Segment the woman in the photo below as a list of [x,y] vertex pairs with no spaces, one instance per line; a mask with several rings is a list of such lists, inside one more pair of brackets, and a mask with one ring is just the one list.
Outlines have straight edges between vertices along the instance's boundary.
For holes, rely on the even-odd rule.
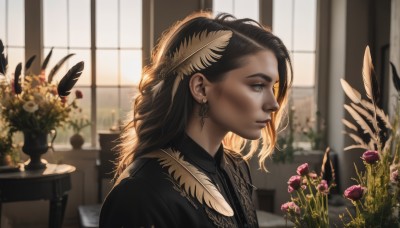
[[[249,19],[238,20],[227,14],[218,15],[214,20],[208,13],[195,13],[173,26],[162,38],[149,66],[145,69],[139,87],[140,93],[134,103],[133,120],[127,124],[123,133],[122,151],[116,174],[117,180],[114,187],[107,197],[103,205],[100,217],[100,227],[258,227],[256,214],[251,195],[253,190],[248,166],[246,160],[259,150],[259,165],[264,168],[264,160],[272,153],[276,138],[276,130],[282,115],[282,106],[286,100],[292,70],[288,52],[281,40],[257,23]],[[251,146],[246,155],[242,157],[241,152],[251,139]]]

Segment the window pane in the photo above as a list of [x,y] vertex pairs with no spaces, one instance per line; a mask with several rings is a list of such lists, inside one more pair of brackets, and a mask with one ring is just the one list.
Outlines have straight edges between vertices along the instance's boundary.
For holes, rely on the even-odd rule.
[[274,34],[281,38],[286,47],[290,50],[292,50],[292,26],[293,28],[292,19],[293,1],[291,0],[274,0],[273,3],[273,27],[272,27]]
[[25,58],[25,52],[24,54],[25,49],[23,48],[8,48],[7,50],[8,60],[8,64],[7,75],[11,77],[14,74],[16,66],[20,63],[22,63],[22,66],[24,66]]
[[119,117],[119,88],[96,88],[97,108],[97,130],[109,130],[113,126],[117,124]]
[[[51,71],[61,59],[67,55],[68,55],[68,50],[66,49],[60,49],[54,48],[51,56],[46,69],[46,79],[48,79],[48,76]],[[61,79],[62,75],[63,77],[67,71],[67,64],[64,64],[58,71],[53,79],[52,83],[58,83]],[[45,48],[44,51],[44,57],[42,58],[46,58],[46,57],[50,51],[50,48]],[[43,64],[43,63],[44,62],[40,63]]]
[[56,46],[61,47],[65,47],[68,45],[67,38],[68,40],[67,31],[67,0],[60,0],[56,1],[52,0],[44,0],[43,4],[44,12],[43,20],[44,26],[44,46],[49,47]]
[[118,1],[112,0],[96,0],[96,37],[97,47],[118,47]]
[[121,47],[132,47],[141,48],[142,44],[142,38],[141,34],[142,28],[142,0],[121,0],[120,11],[121,9],[120,20],[120,25],[121,31],[120,38],[121,44],[120,42]]
[[0,38],[5,46],[6,44],[6,38],[6,21],[7,23],[6,16],[6,0],[0,0]]
[[233,0],[220,0],[216,1],[213,1],[213,9],[214,15],[218,15],[216,14],[220,13],[224,12],[233,14],[234,13],[233,4]]
[[77,63],[81,61],[84,61],[84,69],[76,85],[77,86],[90,86],[91,84],[91,55],[90,50],[75,49],[71,49],[69,53],[75,53],[75,55],[70,58],[68,63],[66,64],[68,68],[72,67]]
[[219,13],[229,13],[234,15],[235,17],[240,18],[250,18],[259,21],[259,0],[220,0],[216,1],[213,1],[213,11],[215,16]]
[[25,29],[24,4],[24,0],[15,0],[11,1],[8,1],[8,17],[7,21],[8,25],[7,33],[7,40],[9,46],[13,45],[22,47],[25,46]]
[[141,51],[123,50],[121,50],[121,85],[131,85],[138,84],[140,80],[141,76],[142,61],[141,60]]
[[118,51],[116,50],[98,50],[96,56],[97,56],[96,73],[96,81],[97,85],[119,85],[118,64],[119,64],[118,55]]
[[88,0],[69,0],[69,11],[70,13],[69,18],[69,22],[70,36],[69,45],[73,47],[85,47],[89,48],[90,46],[90,1]]
[[136,97],[138,90],[137,86],[133,86],[129,88],[121,88],[121,92],[120,103],[121,104],[120,119],[124,121],[127,117],[127,115],[131,110],[132,112],[132,105],[135,97]]
[[294,53],[293,56],[293,61],[294,77],[293,86],[297,86],[304,87],[314,86],[315,82],[315,54],[313,53]]
[[294,5],[295,9],[294,18],[294,45],[293,50],[295,51],[299,50],[304,51],[315,51],[316,33],[316,0],[296,0]]
[[238,18],[250,18],[254,20],[259,21],[259,0],[235,0],[234,3],[234,15]]
[[[82,91],[83,95],[83,98],[76,101],[78,106],[82,108],[82,112],[81,116],[90,119],[91,106],[90,105],[91,99],[90,92],[90,88],[84,88],[74,87],[71,94],[68,98],[68,103],[72,102],[75,96],[75,91],[78,90]],[[55,142],[55,144],[61,145],[70,146],[69,140],[70,138],[74,133],[70,127],[66,124],[64,126],[57,129],[57,136]],[[91,131],[90,126],[88,126],[81,130],[81,133],[84,138],[85,142],[85,146],[90,146],[91,138]]]

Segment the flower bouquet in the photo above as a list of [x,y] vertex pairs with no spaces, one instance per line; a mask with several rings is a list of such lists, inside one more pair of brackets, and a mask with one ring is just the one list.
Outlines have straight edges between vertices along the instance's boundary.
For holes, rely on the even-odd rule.
[[32,56],[26,63],[24,69],[24,76],[21,80],[22,74],[22,63],[18,64],[12,77],[7,74],[7,59],[4,54],[4,46],[0,39],[0,113],[9,128],[11,134],[17,131],[23,132],[24,136],[24,145],[23,150],[26,154],[28,150],[37,150],[29,154],[31,157],[31,163],[34,159],[40,169],[44,167],[40,160],[40,156],[34,156],[31,154],[44,153],[48,150],[47,141],[47,134],[53,130],[67,122],[71,110],[77,108],[75,100],[79,98],[77,97],[70,103],[67,102],[67,97],[80,76],[84,67],[84,63],[80,62],[71,68],[60,81],[57,85],[52,83],[53,77],[69,57],[74,54],[69,54],[58,62],[50,72],[46,81],[45,73],[49,60],[52,54],[52,49],[48,54],[42,64],[40,74],[33,74],[29,69],[36,56]]
[[[304,163],[297,168],[297,175],[292,176],[288,181],[288,191],[291,195],[291,201],[283,204],[280,209],[285,213],[285,217],[294,223],[296,227],[312,227],[327,228],[329,227],[328,206],[328,195],[331,188],[335,186],[334,175],[330,184],[325,180],[323,178],[325,165],[328,160],[329,152],[329,147],[325,153],[320,175],[310,171],[308,163]],[[332,171],[332,174],[334,174],[333,166],[330,163]]]
[[399,227],[399,217],[398,212],[399,202],[398,198],[399,194],[399,180],[398,175],[400,155],[400,140],[399,131],[400,123],[399,119],[400,111],[399,101],[400,97],[400,79],[392,63],[393,81],[398,93],[397,100],[397,105],[395,109],[395,115],[392,122],[382,109],[378,107],[377,103],[380,98],[378,83],[375,76],[369,49],[367,46],[364,54],[363,75],[364,86],[366,91],[367,99],[363,99],[360,93],[352,87],[343,79],[341,81],[343,89],[352,102],[348,105],[344,105],[345,108],[356,122],[358,126],[344,119],[342,121],[345,126],[350,130],[346,132],[356,143],[345,148],[345,150],[360,148],[365,150],[361,158],[363,160],[365,171],[360,171],[356,167],[357,177],[353,179],[358,183],[349,187],[344,191],[344,196],[351,201],[355,209],[355,213],[351,213],[347,209],[347,213],[350,218],[348,222],[343,221],[344,215],[341,215],[344,227]]

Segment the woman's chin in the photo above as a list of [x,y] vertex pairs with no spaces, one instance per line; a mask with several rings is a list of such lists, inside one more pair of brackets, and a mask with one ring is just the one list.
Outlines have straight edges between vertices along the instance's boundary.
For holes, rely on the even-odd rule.
[[248,140],[257,140],[261,138],[261,130],[257,130],[259,131],[249,132],[239,132],[235,133],[234,131],[234,133]]

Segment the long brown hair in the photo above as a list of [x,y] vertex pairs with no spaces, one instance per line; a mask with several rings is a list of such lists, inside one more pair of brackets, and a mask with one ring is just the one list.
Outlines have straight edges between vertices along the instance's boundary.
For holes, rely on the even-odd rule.
[[[281,108],[272,114],[271,121],[262,132],[262,138],[251,141],[250,151],[244,156],[246,160],[259,151],[259,166],[265,170],[264,162],[267,157],[272,154],[275,146],[277,130],[284,113],[283,107],[286,103],[288,91],[292,80],[292,67],[288,51],[280,39],[258,23],[250,19],[237,19],[228,14],[221,14],[212,19],[210,13],[202,12],[193,14],[178,22],[165,33],[154,50],[150,64],[144,68],[139,87],[139,93],[133,104],[133,111],[125,126],[121,136],[120,153],[119,163],[116,172],[116,178],[136,157],[160,148],[173,147],[177,141],[183,137],[188,119],[193,110],[195,100],[191,95],[189,87],[190,76],[198,72],[204,74],[210,82],[222,80],[224,73],[239,67],[238,59],[246,55],[269,49],[274,53],[278,61],[279,84],[275,91],[276,98]],[[190,75],[186,75],[180,84],[172,102],[171,93],[176,73],[166,73],[162,70],[167,67],[168,60],[184,40],[205,30],[210,31],[229,30],[233,33],[228,45],[223,52],[221,58],[205,69],[197,71]],[[237,154],[243,149],[248,140],[231,132],[226,135],[223,141],[224,147]],[[165,80],[162,89],[155,95],[152,90],[161,77]],[[262,146],[259,150],[261,140]]]

